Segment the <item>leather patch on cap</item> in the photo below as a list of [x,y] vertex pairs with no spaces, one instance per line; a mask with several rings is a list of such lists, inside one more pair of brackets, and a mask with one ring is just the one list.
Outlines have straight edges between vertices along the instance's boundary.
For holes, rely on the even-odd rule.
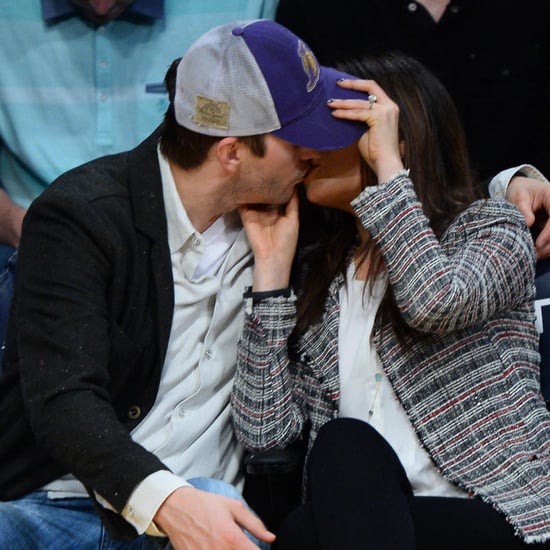
[[201,96],[196,96],[195,110],[195,114],[193,119],[196,124],[223,129],[229,129],[229,115],[230,107],[229,103],[222,101],[217,101]]

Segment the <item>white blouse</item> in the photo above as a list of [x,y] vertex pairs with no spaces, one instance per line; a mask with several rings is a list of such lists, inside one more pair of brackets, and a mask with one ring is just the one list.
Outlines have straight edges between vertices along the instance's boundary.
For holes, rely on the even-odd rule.
[[382,369],[378,355],[371,338],[375,317],[386,288],[387,280],[382,276],[365,288],[365,282],[355,279],[355,270],[353,262],[348,270],[346,284],[340,289],[339,360],[339,370],[341,393],[339,417],[353,417],[367,422],[379,432],[390,444],[402,463],[415,495],[426,496],[467,497],[466,493],[443,478],[420,442],[386,375]]

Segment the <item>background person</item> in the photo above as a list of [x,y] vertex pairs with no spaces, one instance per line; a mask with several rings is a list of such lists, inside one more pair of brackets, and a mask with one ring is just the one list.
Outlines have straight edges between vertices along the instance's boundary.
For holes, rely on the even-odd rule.
[[521,0],[344,0],[336,10],[330,0],[280,0],[275,19],[303,38],[315,52],[321,63],[330,65],[366,54],[374,54],[390,50],[399,50],[418,59],[436,74],[453,97],[465,127],[472,165],[480,179],[485,180],[505,168],[523,163],[533,164],[545,174],[550,173],[550,137],[546,129],[550,126],[550,112],[547,107],[550,90],[550,41],[546,25],[550,17],[550,3],[546,0],[530,0],[528,5]]

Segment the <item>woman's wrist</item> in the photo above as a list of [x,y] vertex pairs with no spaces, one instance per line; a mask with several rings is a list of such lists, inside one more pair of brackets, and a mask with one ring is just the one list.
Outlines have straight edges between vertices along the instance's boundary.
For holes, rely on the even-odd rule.
[[404,167],[403,163],[400,158],[392,160],[383,163],[383,165],[379,166],[376,171],[377,178],[379,183],[382,183],[391,179],[395,174],[403,171]]
[[274,266],[269,269],[261,269],[255,268],[253,276],[253,281],[252,292],[262,292],[289,287],[290,272],[280,268],[280,266]]

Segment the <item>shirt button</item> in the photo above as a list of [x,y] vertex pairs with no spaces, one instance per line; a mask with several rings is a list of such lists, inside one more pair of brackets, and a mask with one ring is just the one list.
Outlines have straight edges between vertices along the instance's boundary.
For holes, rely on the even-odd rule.
[[201,243],[201,239],[195,235],[194,235],[192,239],[192,242],[194,246],[198,247]]
[[128,409],[128,413],[127,414],[129,419],[134,420],[138,419],[141,415],[141,408],[137,405],[133,405]]
[[460,9],[459,6],[454,5],[450,7],[450,9],[451,13],[456,14],[458,13]]
[[184,418],[186,414],[186,410],[185,410],[184,406],[178,406],[177,411],[177,415],[182,418]]
[[100,97],[100,101],[105,103],[106,102],[108,101],[109,97],[108,95],[104,94],[103,93]]
[[211,359],[213,356],[213,352],[209,349],[205,351],[205,355],[204,353],[206,359]]
[[416,3],[412,2],[408,4],[408,9],[410,12],[414,12],[416,11],[418,7]]

